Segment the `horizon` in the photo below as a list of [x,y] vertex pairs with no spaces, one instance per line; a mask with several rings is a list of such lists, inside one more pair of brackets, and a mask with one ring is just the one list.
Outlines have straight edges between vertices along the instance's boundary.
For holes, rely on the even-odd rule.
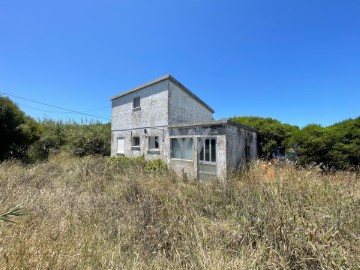
[[28,115],[37,120],[47,118],[54,120],[86,121],[111,119],[111,97],[169,73],[216,111],[213,118],[218,119],[240,116],[255,116],[275,119],[281,122],[302,127],[312,123],[325,127],[360,116],[360,76],[360,18],[358,14],[360,2],[303,1],[299,3],[278,0],[271,2],[230,0],[222,3],[201,0],[195,1],[127,1],[89,2],[85,1],[53,3],[45,1],[26,2],[22,1],[0,3],[0,34],[2,38],[0,45],[0,92],[10,94],[9,98]]

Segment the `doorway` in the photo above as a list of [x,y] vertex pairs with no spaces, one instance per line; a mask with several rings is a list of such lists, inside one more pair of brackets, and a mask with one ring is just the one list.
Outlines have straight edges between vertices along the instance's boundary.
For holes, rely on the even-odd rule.
[[205,180],[213,178],[216,178],[217,166],[217,143],[216,138],[199,138],[198,141],[198,175],[199,180]]

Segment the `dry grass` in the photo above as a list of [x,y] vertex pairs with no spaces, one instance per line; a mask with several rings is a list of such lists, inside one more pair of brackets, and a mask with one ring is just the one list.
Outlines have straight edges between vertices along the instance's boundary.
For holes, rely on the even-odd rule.
[[56,156],[48,162],[27,166],[14,162],[0,163],[0,213],[19,206],[28,211],[27,215],[13,218],[17,223],[0,222],[0,268],[5,269],[360,269],[360,184],[358,175],[350,173],[323,176],[313,171],[296,169],[291,167],[280,168],[270,180],[255,167],[244,173],[232,176],[225,185],[217,182],[203,183],[182,180],[169,171],[146,172],[142,164],[114,162],[104,158],[76,158],[65,156]]

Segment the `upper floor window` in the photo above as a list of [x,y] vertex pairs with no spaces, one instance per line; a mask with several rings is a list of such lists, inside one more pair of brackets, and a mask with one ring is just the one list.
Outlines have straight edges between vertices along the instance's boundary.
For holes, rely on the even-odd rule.
[[140,108],[140,97],[135,97],[133,100],[133,109],[137,109]]

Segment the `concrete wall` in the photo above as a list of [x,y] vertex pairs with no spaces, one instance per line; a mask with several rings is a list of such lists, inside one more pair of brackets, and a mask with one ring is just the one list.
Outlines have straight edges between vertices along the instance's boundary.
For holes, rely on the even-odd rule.
[[[167,133],[166,129],[152,129],[146,128],[147,134],[145,134],[144,129],[137,129],[130,131],[116,131],[112,132],[112,136],[111,151],[112,155],[117,155],[117,138],[124,138],[125,151],[124,155],[130,157],[136,157],[143,154],[146,160],[161,158],[165,162],[167,162],[166,150],[167,148],[165,141],[166,136],[165,134]],[[152,136],[159,136],[159,150],[149,149],[149,138]],[[140,147],[138,148],[132,146],[132,137],[140,137]]]
[[[133,93],[131,93],[113,100],[112,103],[112,130],[119,130],[140,128],[149,127],[166,126],[168,123],[168,79],[155,84],[151,85]],[[136,97],[140,97],[141,110],[133,110],[133,99]]]
[[191,123],[208,122],[212,120],[212,112],[211,112],[196,100],[188,94],[182,90],[179,86],[170,81],[169,86],[169,125],[181,123]]
[[227,126],[226,130],[227,136],[227,158],[228,170],[230,171],[233,169],[237,168],[242,165],[245,161],[245,137],[243,133],[244,132],[241,132],[240,128],[233,126]]
[[220,135],[216,137],[217,139],[217,178],[223,181],[226,179],[227,171],[227,165],[228,167],[226,156],[227,158],[227,151],[228,147],[226,142],[227,140],[226,135]]
[[250,145],[251,158],[254,159],[258,158],[258,147],[257,132],[252,131],[252,138],[251,147]]
[[[257,133],[253,131],[238,127],[230,125],[226,127],[227,139],[227,166],[228,172],[237,169],[241,167],[246,163],[247,159],[254,159],[258,157],[257,140]],[[246,157],[246,151],[244,150],[248,144],[250,152],[248,157]]]
[[[166,80],[155,84],[151,85],[133,93],[117,98],[112,101],[112,131],[111,154],[116,156],[117,146],[117,137],[125,137],[125,155],[131,157],[139,155],[147,154],[148,146],[147,148],[148,140],[144,131],[146,129],[149,136],[158,136],[159,132],[162,140],[164,132],[162,130],[168,123],[168,81]],[[140,136],[140,151],[132,150],[131,145],[132,145],[131,136]],[[136,97],[140,97],[140,109],[133,109],[133,99]],[[160,156],[154,154],[150,154],[149,158],[155,157],[162,158],[161,155],[164,152],[163,143],[160,143]]]

